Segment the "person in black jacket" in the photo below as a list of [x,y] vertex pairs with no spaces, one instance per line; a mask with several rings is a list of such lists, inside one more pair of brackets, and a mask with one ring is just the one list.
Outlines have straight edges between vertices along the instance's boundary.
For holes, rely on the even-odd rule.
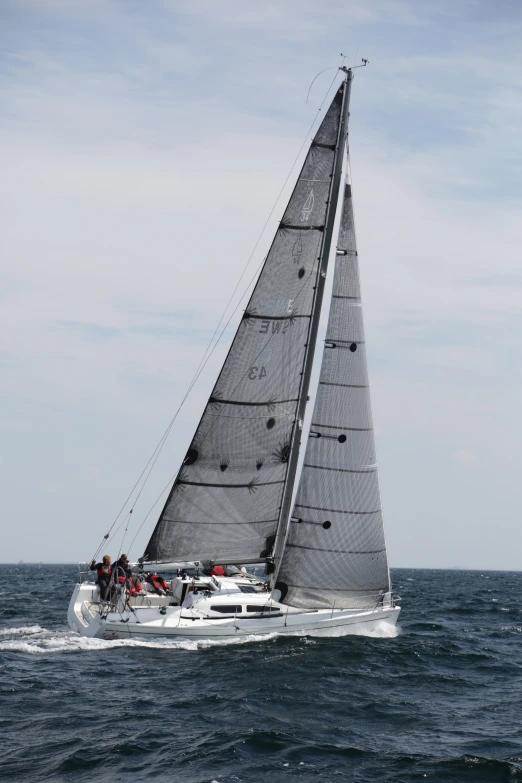
[[119,558],[114,565],[114,570],[115,576],[118,582],[123,583],[132,576],[132,571],[126,554],[122,554]]
[[111,559],[109,555],[104,555],[101,562],[97,563],[93,560],[90,565],[90,571],[97,571],[97,578],[96,583],[100,589],[100,594],[102,601],[107,599],[112,572]]

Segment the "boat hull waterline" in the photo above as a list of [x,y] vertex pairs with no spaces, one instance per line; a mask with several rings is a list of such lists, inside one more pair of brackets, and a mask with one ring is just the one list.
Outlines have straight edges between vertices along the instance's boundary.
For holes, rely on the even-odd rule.
[[340,632],[344,634],[366,635],[385,627],[392,628],[396,625],[401,608],[396,606],[382,607],[364,611],[342,610],[320,610],[296,612],[283,612],[277,615],[263,618],[233,617],[215,618],[209,619],[194,615],[184,607],[136,607],[130,610],[116,611],[100,614],[100,604],[92,601],[93,585],[78,584],[71,599],[68,614],[70,628],[87,637],[109,639],[123,639],[151,637],[202,639],[267,635],[275,633],[292,635],[310,632],[316,633],[322,630]]

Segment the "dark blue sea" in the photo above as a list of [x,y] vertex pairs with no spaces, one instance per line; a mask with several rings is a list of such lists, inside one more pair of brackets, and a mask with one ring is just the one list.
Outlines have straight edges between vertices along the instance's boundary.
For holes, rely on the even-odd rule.
[[110,641],[82,639],[66,628],[66,610],[77,572],[74,566],[1,565],[0,642],[0,779],[8,781],[91,781],[113,783],[143,781],[198,783],[369,782],[522,782],[522,573],[421,570],[394,570],[393,577],[403,608],[397,635],[380,637],[273,637],[242,642]]

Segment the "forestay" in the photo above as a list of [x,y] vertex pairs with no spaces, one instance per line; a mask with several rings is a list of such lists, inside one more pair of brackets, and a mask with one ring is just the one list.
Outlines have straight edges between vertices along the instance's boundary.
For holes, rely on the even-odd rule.
[[341,85],[315,137],[284,215],[219,377],[144,556],[147,560],[208,560],[246,562],[269,555],[277,525],[288,464],[290,439],[295,420],[313,298],[318,272],[318,260],[333,168],[343,91]]
[[277,585],[285,603],[302,608],[361,608],[375,606],[379,601],[379,592],[389,590],[389,577],[379,490],[369,390],[350,182],[347,174],[339,235],[332,299],[318,389],[299,487]]

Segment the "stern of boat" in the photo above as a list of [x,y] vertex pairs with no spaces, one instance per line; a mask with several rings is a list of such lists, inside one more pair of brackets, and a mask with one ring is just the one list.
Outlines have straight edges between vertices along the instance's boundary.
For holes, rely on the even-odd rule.
[[101,617],[100,616],[100,595],[96,584],[85,582],[76,585],[70,600],[68,611],[68,622],[71,629],[79,633],[83,636],[93,637],[97,635],[100,630]]

